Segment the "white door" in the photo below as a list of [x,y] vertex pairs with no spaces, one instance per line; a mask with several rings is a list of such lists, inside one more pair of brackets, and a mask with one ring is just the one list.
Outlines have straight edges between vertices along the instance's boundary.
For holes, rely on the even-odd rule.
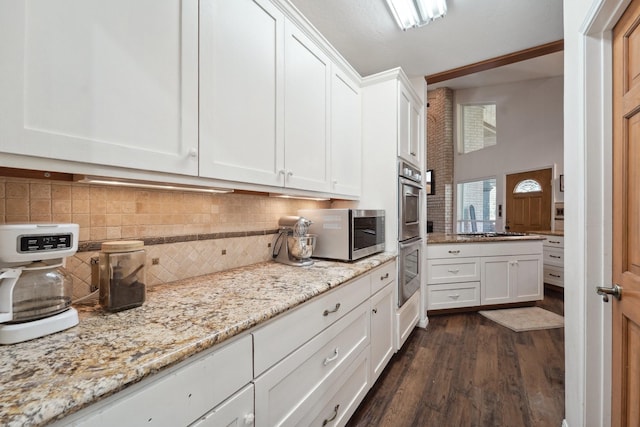
[[243,0],[225,1],[203,0],[201,4],[200,21],[200,176],[268,185],[282,186],[284,182],[280,171],[284,169],[283,109],[284,99],[284,16],[269,0]]
[[198,0],[32,0],[5,0],[0,3],[0,14],[3,18],[0,28],[0,94],[0,152],[192,175],[197,175],[198,136],[197,121],[198,95]]
[[483,257],[481,268],[482,273],[481,286],[481,305],[507,303],[512,301],[513,296],[511,284],[511,269],[513,261],[512,257],[506,256],[498,256],[494,257]]
[[329,92],[331,76],[331,65],[327,56],[300,30],[287,20],[285,26],[285,186],[298,189],[328,192],[330,188],[329,175],[330,171],[329,154]]
[[359,196],[361,192],[361,164],[362,160],[361,121],[361,99],[358,84],[350,79],[342,72],[334,68],[332,75],[331,98],[331,193],[350,196]]

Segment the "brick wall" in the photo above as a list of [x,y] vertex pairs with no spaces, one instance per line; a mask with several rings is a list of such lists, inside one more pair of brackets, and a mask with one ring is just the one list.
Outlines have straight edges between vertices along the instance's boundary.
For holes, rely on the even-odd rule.
[[441,88],[428,92],[427,125],[427,169],[432,169],[435,177],[435,194],[427,196],[427,221],[433,221],[434,232],[443,233],[451,233],[453,228],[453,177],[454,157],[453,134],[453,91],[448,88]]

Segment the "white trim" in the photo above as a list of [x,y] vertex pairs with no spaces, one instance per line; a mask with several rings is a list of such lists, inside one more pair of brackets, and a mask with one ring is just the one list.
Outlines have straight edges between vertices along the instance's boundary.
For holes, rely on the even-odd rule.
[[[610,372],[611,350],[610,332],[611,328],[611,305],[603,303],[594,290],[595,286],[610,282],[611,272],[612,203],[611,198],[611,139],[612,129],[611,118],[612,68],[611,29],[628,4],[628,0],[565,0],[565,160],[565,174],[569,176],[565,198],[568,221],[565,225],[565,278],[570,285],[565,287],[565,357],[566,377],[565,386],[566,418],[562,424],[583,425],[607,427],[611,421],[611,377]],[[572,17],[580,18],[582,13],[582,23]]]

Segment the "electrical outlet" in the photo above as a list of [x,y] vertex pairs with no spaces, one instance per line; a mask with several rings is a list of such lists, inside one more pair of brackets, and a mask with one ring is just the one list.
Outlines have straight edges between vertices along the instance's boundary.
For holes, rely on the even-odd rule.
[[221,253],[222,255],[226,255],[227,252],[226,249],[223,249]]
[[152,265],[159,265],[160,263],[160,262],[159,258],[152,258]]

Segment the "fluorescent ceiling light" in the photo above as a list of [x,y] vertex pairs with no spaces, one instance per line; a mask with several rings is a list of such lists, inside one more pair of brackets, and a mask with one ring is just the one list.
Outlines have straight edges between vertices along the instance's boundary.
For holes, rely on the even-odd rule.
[[145,181],[127,180],[79,175],[81,176],[74,176],[75,181],[81,183],[116,186],[166,190],[198,192],[217,193],[230,193],[235,190],[220,188],[183,185],[175,184],[169,184],[157,183]]
[[447,12],[446,0],[386,0],[391,12],[399,26],[403,30],[416,27],[420,27],[438,18],[445,16]]

